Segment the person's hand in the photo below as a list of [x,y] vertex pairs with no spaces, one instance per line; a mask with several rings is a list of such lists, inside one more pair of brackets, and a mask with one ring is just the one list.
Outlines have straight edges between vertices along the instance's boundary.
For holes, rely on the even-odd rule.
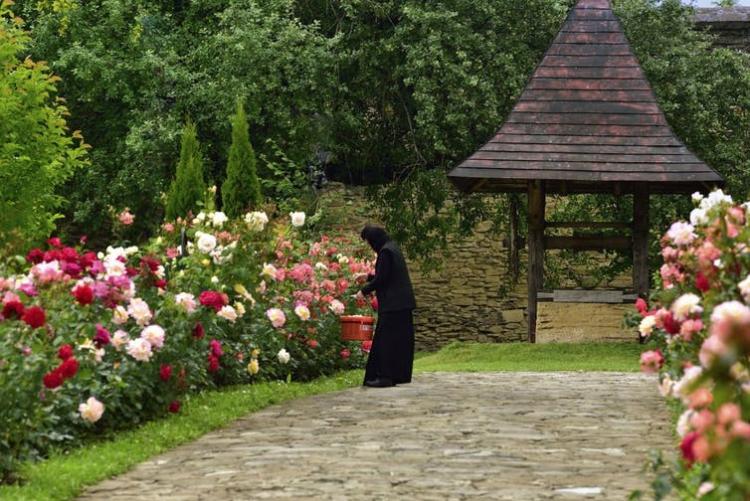
[[367,274],[363,273],[359,273],[354,276],[354,277],[355,282],[360,285],[365,283],[367,280]]

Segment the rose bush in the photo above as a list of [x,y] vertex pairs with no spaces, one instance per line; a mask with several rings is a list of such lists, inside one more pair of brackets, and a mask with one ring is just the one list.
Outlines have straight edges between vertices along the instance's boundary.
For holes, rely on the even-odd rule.
[[654,347],[641,355],[641,368],[648,372],[659,372],[661,392],[680,412],[676,430],[680,438],[680,459],[677,467],[665,476],[685,499],[746,500],[750,494],[750,338],[750,228],[748,224],[748,204],[739,205],[718,189],[705,198],[697,193],[692,196],[697,206],[690,215],[690,222],[675,222],[662,240],[663,265],[659,272],[661,284],[651,309],[642,299],[636,305],[640,314],[639,332]]
[[[372,304],[355,299],[356,286],[372,269],[371,252],[341,236],[313,238],[304,229],[304,217],[296,213],[273,223],[260,211],[230,222],[220,211],[163,224],[162,233],[141,247],[110,247],[98,253],[50,239],[45,249],[32,249],[21,266],[13,259],[0,276],[0,453],[0,478],[9,481],[19,461],[42,457],[54,446],[66,447],[88,435],[100,435],[169,412],[179,412],[181,402],[189,393],[220,385],[247,383],[267,379],[305,380],[344,369],[361,367],[365,357],[362,345],[340,341],[338,319],[341,314],[372,313]],[[184,249],[180,246],[182,234],[188,242]]]

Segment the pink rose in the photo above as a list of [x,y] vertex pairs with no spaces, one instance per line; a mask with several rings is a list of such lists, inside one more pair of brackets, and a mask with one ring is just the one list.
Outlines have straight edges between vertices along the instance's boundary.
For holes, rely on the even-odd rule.
[[705,388],[699,388],[689,395],[688,399],[689,403],[688,404],[690,408],[696,409],[700,409],[708,407],[713,401],[713,395],[709,389]]
[[653,373],[657,372],[662,366],[664,362],[664,358],[660,350],[656,350],[646,351],[641,354],[640,361],[641,371],[648,373]]

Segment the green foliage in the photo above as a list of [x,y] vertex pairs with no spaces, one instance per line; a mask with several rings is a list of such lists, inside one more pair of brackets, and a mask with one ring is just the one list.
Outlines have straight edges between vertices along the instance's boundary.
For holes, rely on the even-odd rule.
[[12,242],[20,247],[46,237],[54,228],[54,221],[60,217],[58,210],[63,201],[58,192],[59,187],[86,163],[85,146],[79,132],[69,133],[66,121],[67,109],[56,96],[58,77],[52,75],[47,65],[24,57],[30,36],[24,30],[22,21],[11,13],[9,2],[1,2],[0,7],[0,136],[0,212],[0,247]]
[[247,118],[242,101],[238,101],[236,113],[232,116],[232,143],[230,149],[225,181],[221,188],[223,204],[223,211],[230,217],[240,216],[246,209],[257,208],[262,204],[262,195],[257,174],[255,154],[249,138]]
[[180,159],[176,169],[176,173],[167,198],[166,213],[167,219],[173,220],[179,217],[184,217],[190,212],[196,213],[207,189],[203,177],[203,159],[198,140],[196,126],[188,119],[183,131],[181,144]]

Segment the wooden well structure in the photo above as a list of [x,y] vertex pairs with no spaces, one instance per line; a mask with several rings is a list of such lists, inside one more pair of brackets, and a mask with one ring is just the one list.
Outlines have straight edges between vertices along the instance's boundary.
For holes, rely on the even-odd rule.
[[[529,342],[536,342],[537,305],[543,284],[544,249],[569,249],[584,250],[633,249],[633,287],[635,295],[647,296],[649,285],[648,262],[649,198],[650,194],[686,194],[724,184],[721,176],[691,153],[671,129],[613,11],[609,0],[578,0],[504,124],[490,140],[448,174],[457,188],[465,192],[512,193],[526,192],[528,199],[528,298]],[[550,223],[545,221],[546,194],[592,194],[633,195],[633,217],[631,222],[600,223],[586,222]],[[545,236],[545,227],[584,228],[618,228],[631,231],[633,235],[611,236],[592,234],[581,236]]]

